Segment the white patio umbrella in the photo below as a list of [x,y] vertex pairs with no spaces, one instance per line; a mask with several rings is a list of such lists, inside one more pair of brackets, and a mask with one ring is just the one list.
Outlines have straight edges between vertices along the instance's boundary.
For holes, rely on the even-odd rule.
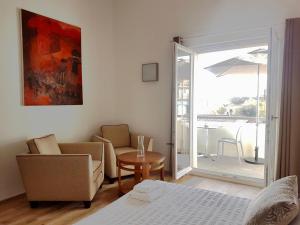
[[247,53],[212,65],[208,67],[204,68],[214,74],[218,77],[229,75],[255,74],[257,75],[257,84],[256,99],[257,97],[256,106],[256,129],[255,158],[245,158],[246,162],[257,164],[263,164],[264,160],[259,158],[258,155],[259,150],[258,143],[258,137],[259,115],[259,94],[260,76],[261,72],[266,73],[267,69],[267,62],[268,50],[263,48],[258,49]]

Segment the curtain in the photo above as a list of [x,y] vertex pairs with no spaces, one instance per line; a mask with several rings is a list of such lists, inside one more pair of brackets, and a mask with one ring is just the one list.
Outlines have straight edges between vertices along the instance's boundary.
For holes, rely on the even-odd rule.
[[286,23],[285,37],[284,54],[283,75],[282,82],[281,114],[280,119],[279,144],[277,159],[277,169],[276,178],[278,179],[290,175],[297,175],[300,183],[300,18],[293,19],[288,19]]

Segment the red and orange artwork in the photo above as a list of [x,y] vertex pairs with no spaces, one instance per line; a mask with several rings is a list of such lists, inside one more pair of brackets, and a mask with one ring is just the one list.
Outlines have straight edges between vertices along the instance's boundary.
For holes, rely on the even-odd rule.
[[79,105],[83,104],[82,87],[81,43],[81,28],[43,16],[25,10],[21,10],[22,24],[23,58],[24,84],[24,105]]

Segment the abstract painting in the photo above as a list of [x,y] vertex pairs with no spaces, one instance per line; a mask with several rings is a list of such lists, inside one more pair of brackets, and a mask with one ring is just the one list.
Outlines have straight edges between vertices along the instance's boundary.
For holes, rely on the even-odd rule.
[[81,28],[53,19],[24,10],[21,10],[22,26],[23,55],[24,89],[24,105],[83,105],[82,82],[81,46]]

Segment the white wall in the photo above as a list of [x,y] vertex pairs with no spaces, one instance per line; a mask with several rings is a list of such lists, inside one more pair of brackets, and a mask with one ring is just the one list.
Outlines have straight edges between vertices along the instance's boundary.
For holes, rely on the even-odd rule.
[[[196,35],[205,35],[229,33],[246,30],[276,26],[283,23],[285,18],[300,16],[300,0],[254,0],[250,1],[244,0],[164,0],[115,0],[114,4],[115,26],[117,95],[117,118],[123,122],[129,123],[132,129],[152,135],[155,139],[155,149],[169,155],[168,147],[165,143],[170,141],[171,111],[171,88],[172,66],[172,51],[170,42],[174,36],[179,35],[185,37]],[[159,82],[151,83],[141,83],[141,63],[159,62]]]
[[[0,32],[1,36],[0,47],[0,187],[0,200],[21,193],[23,189],[15,160],[15,154],[26,151],[25,140],[30,137],[43,135],[49,133],[55,133],[60,141],[69,141],[86,140],[97,128],[101,123],[120,122],[129,123],[132,130],[143,132],[155,138],[155,149],[169,156],[168,147],[164,144],[170,141],[171,89],[172,63],[171,38],[177,35],[185,36],[229,33],[234,31],[269,27],[279,23],[283,23],[285,18],[300,16],[299,0],[255,0],[251,1],[231,0],[90,0],[51,0],[46,1],[28,0],[1,0],[0,5]],[[18,8],[22,8],[61,20],[82,27],[83,82],[84,106],[23,107],[21,103],[21,70]],[[160,62],[160,72],[159,82],[153,83],[141,83],[141,63]]]
[[[113,62],[113,24],[112,1],[108,0],[54,0],[48,1],[26,0],[1,0],[0,5],[0,32],[1,36],[0,49],[0,200],[24,192],[15,159],[15,154],[27,151],[25,140],[31,137],[38,136],[50,133],[55,133],[59,141],[78,141],[85,140],[104,122],[110,122],[114,117],[115,84]],[[82,27],[83,86],[84,106],[59,106],[25,107],[21,105],[22,94],[21,71],[20,24],[18,12],[19,7]]]

